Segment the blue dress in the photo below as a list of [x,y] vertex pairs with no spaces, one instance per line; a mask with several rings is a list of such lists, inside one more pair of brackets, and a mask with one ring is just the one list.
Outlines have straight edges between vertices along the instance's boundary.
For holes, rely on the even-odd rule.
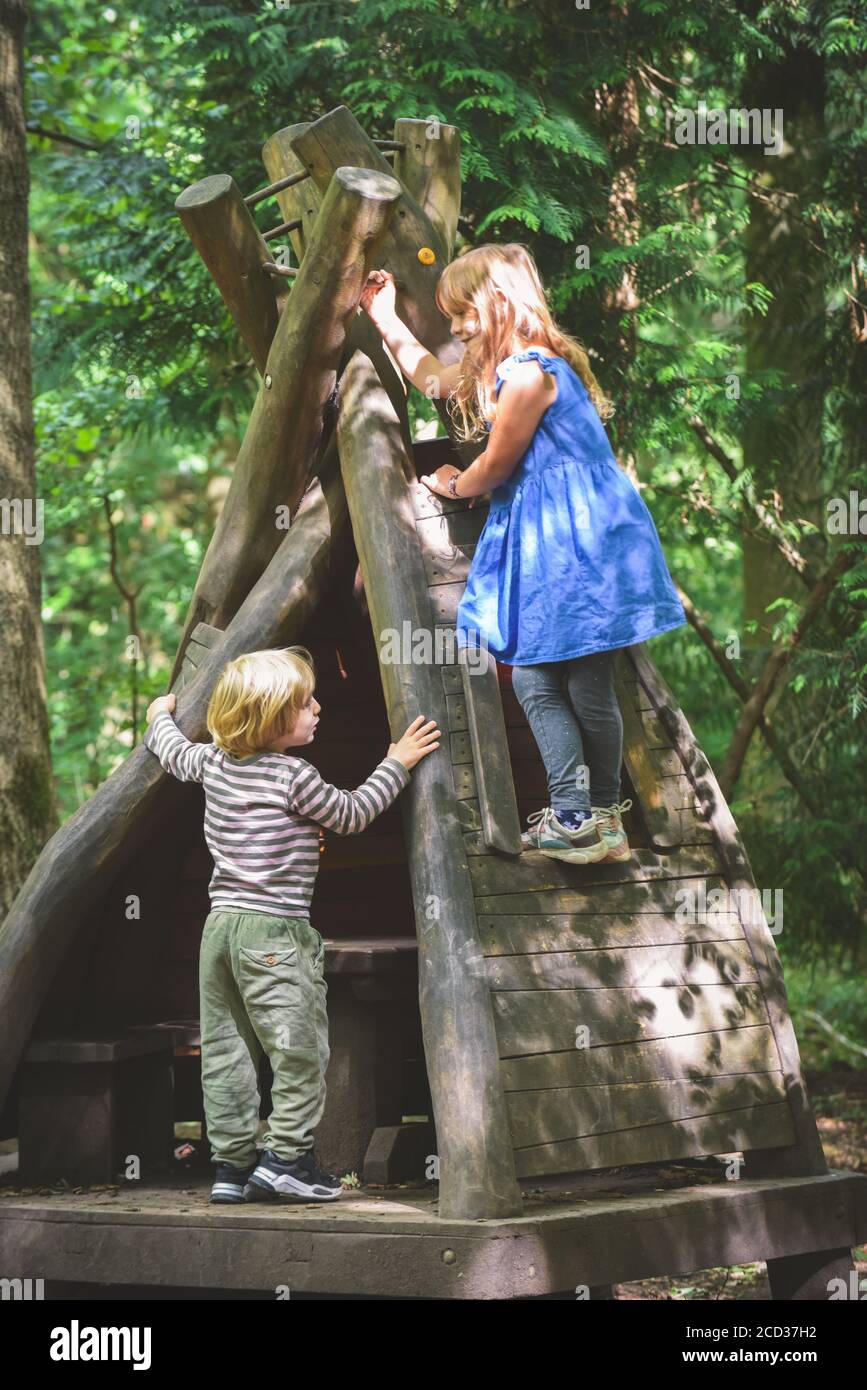
[[561,661],[641,642],[685,623],[685,614],[670,577],[652,517],[638,491],[615,460],[605,429],[581,379],[565,359],[532,349],[511,356],[497,366],[496,394],[516,364],[532,359],[557,379],[558,397],[543,413],[531,443],[509,478],[491,493],[489,513],[475,551],[456,621],[458,647],[483,643],[497,660],[515,666]]

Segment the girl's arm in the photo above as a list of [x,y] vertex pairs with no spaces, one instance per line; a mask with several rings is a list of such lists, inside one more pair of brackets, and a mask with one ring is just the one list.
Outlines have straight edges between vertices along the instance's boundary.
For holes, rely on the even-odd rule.
[[[456,480],[454,495],[460,498],[472,498],[486,494],[507,481],[528,449],[544,412],[552,403],[551,393],[555,383],[549,374],[540,370],[536,362],[528,361],[516,365],[500,389],[499,404],[486,449]],[[421,479],[432,491],[449,496],[448,480],[455,471],[453,465],[443,465],[436,472]]]
[[444,398],[457,380],[462,370],[461,362],[446,365],[422,345],[398,316],[396,310],[395,282],[390,272],[372,271],[361,297],[361,307],[367,312],[398,364],[403,374],[417,389],[431,398]]

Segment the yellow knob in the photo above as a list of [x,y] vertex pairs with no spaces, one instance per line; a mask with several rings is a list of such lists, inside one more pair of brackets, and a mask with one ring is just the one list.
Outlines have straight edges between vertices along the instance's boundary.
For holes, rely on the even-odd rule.
[[434,263],[436,259],[436,254],[431,248],[426,246],[419,249],[418,254],[418,258],[421,263],[425,265],[430,265]]

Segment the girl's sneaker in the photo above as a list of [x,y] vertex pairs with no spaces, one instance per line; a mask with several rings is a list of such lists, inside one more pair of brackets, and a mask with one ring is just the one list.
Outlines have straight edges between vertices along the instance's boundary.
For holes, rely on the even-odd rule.
[[522,848],[537,850],[548,856],[570,863],[581,864],[595,862],[605,858],[609,848],[600,837],[595,816],[591,815],[576,829],[570,829],[560,822],[551,806],[528,816],[528,829],[522,835]]
[[340,1178],[317,1169],[312,1149],[291,1160],[281,1159],[275,1152],[265,1149],[244,1190],[244,1199],[249,1202],[278,1199],[282,1197],[318,1201],[327,1201],[339,1198],[342,1191]]
[[216,1167],[216,1174],[211,1188],[210,1199],[211,1203],[241,1203],[244,1199],[245,1186],[249,1180],[255,1168],[255,1164],[242,1169],[226,1163],[219,1163]]
[[615,803],[609,807],[592,807],[602,839],[607,847],[606,861],[623,861],[631,858],[631,850],[622,825],[621,816],[632,807],[632,800],[628,799],[620,803]]

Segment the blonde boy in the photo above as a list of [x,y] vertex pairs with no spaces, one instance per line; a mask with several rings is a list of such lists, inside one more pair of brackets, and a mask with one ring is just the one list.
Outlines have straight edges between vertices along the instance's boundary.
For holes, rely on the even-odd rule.
[[[420,714],[359,788],[348,792],[326,783],[308,761],[287,752],[312,743],[321,707],[314,697],[315,675],[309,650],[298,646],[247,654],[226,665],[213,692],[206,717],[213,744],[191,744],[171,719],[175,696],[158,697],[148,706],[146,743],[172,777],[203,784],[205,799],[204,835],[215,864],[209,888],[211,907],[202,934],[199,968],[203,1096],[216,1175],[210,1200],[226,1203],[284,1197],[331,1201],[340,1195],[340,1180],[316,1168],[312,1144],[325,1103],[325,1072],[329,1057],[323,939],[310,923],[309,912],[319,861],[319,824],[342,834],[359,833],[391,804],[408,783],[411,767],[439,745],[439,729]],[[259,1107],[258,1070],[263,1051],[272,1065],[272,1109],[259,1162],[256,1147]]]

